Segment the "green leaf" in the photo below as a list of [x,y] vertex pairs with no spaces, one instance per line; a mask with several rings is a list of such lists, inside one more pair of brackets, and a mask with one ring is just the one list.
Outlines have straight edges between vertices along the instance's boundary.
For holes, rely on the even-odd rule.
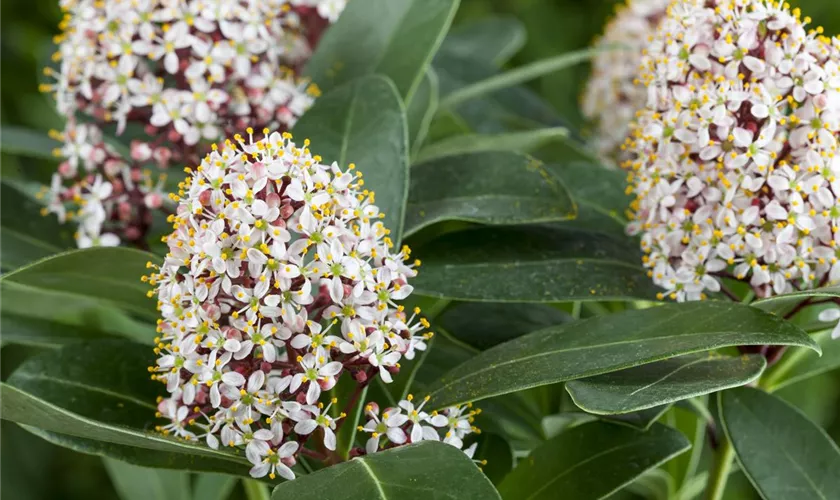
[[458,0],[355,0],[348,4],[338,21],[326,31],[306,66],[305,73],[325,91],[364,75],[383,74],[393,80],[400,94],[409,103],[426,69],[451,23],[458,5]]
[[484,350],[534,331],[572,321],[572,316],[554,307],[540,304],[494,303],[459,303],[445,310],[436,322],[457,339],[479,350]]
[[114,486],[122,500],[148,500],[152,499],[169,500],[191,500],[189,477],[187,473],[153,469],[133,465],[109,458],[105,458],[103,462]]
[[439,85],[436,73],[433,68],[429,66],[418,88],[406,109],[411,156],[415,157],[425,141],[433,118],[436,112],[439,99]]
[[0,135],[0,152],[10,154],[34,158],[49,159],[56,160],[52,153],[54,149],[61,147],[61,144],[49,137],[48,133],[14,126],[4,125],[2,135]]
[[490,153],[486,152],[445,157],[413,167],[406,217],[406,236],[416,233],[419,229],[444,220],[454,220],[490,224],[515,224],[547,222],[574,218],[575,206],[565,188],[545,170],[540,162],[529,157],[511,152]]
[[649,429],[671,406],[666,404],[663,405],[627,413],[607,415],[602,415],[598,418],[611,422],[632,427],[643,430]]
[[727,436],[731,441],[741,468],[764,499],[769,500],[797,498],[797,500],[834,498],[840,490],[840,449],[825,432],[794,407],[776,397],[753,388],[740,388],[719,393],[720,417]]
[[632,199],[625,193],[626,181],[624,172],[604,168],[596,164],[579,162],[560,164],[547,164],[546,168],[560,178],[571,194],[578,208],[578,215],[572,220],[563,222],[563,226],[599,231],[625,238],[625,228],[627,221],[624,215]]
[[819,344],[822,350],[822,355],[806,349],[790,349],[779,362],[770,369],[762,380],[762,386],[766,387],[768,391],[773,392],[824,373],[840,368],[840,341],[831,338],[831,329],[811,336]]
[[421,500],[454,498],[455,491],[459,500],[488,500],[500,497],[490,482],[461,450],[445,443],[425,441],[417,444],[403,446],[348,461],[279,485],[273,491],[272,498],[276,500],[294,499],[299,500],[359,500],[382,499]]
[[311,150],[322,157],[326,162],[336,162],[345,169],[349,163],[355,163],[364,175],[365,187],[376,192],[376,204],[386,216],[384,221],[395,243],[399,243],[402,230],[409,182],[408,135],[405,110],[393,84],[386,78],[379,76],[366,76],[334,90],[319,98],[316,103],[297,123],[293,131],[299,138],[308,137],[312,140]]
[[4,343],[11,343],[47,347],[54,347],[85,340],[119,336],[145,343],[151,343],[156,334],[154,324],[137,322],[115,307],[110,306],[95,298],[35,288],[4,280],[0,284],[0,323],[2,323],[3,339]]
[[[55,215],[41,216],[42,205],[20,190],[6,182],[1,182],[0,187],[0,267],[11,270],[75,246],[73,242],[71,226],[60,225]],[[4,127],[4,138],[6,132]]]
[[514,132],[491,134],[475,134],[457,135],[428,145],[421,149],[417,157],[417,163],[441,158],[470,153],[512,151],[522,153],[530,153],[552,142],[567,140],[569,133],[568,129],[560,127]]
[[568,382],[566,387],[576,405],[588,412],[598,414],[617,414],[642,410],[750,383],[758,378],[766,366],[766,359],[761,355],[734,357],[721,356],[714,353],[701,353],[681,356],[624,370]]
[[560,497],[581,500],[594,500],[604,498],[628,484],[645,472],[686,451],[690,446],[688,440],[679,432],[663,425],[654,425],[648,432],[642,432],[626,427],[597,422],[593,422],[576,427],[564,432],[537,448],[512,471],[498,487],[503,499],[553,500]]
[[[450,124],[461,130],[456,133],[467,133],[471,131],[481,133],[499,133],[525,129],[564,126],[569,126],[568,122],[561,118],[551,105],[535,92],[522,84],[493,92],[480,98],[476,98],[441,112],[433,123],[431,135],[438,139],[451,135],[440,128],[448,120],[452,120]],[[439,78],[441,98],[469,85],[499,75],[499,69],[493,64],[473,58],[455,56],[445,52],[439,52],[435,57],[434,66]]]
[[63,348],[45,352],[24,362],[1,387],[0,406],[2,418],[38,428],[49,433],[44,437],[51,441],[86,453],[107,456],[139,465],[247,475],[249,465],[245,458],[227,450],[214,450],[203,444],[186,442],[149,431],[155,423],[156,397],[164,393],[163,387],[148,377],[147,367],[154,363],[154,354],[148,346],[120,340],[102,340],[70,345]]
[[448,95],[441,100],[440,108],[452,108],[466,101],[506,88],[523,83],[586,61],[605,50],[616,50],[616,47],[599,47],[570,52],[530,63],[462,88]]
[[[367,387],[365,387],[357,394],[358,383],[351,377],[342,377],[338,382],[332,391],[338,403],[332,406],[332,416],[337,417],[344,410],[347,414],[336,436],[337,440],[336,452],[345,460],[349,457],[349,453],[351,449],[355,444],[357,429],[359,421],[363,414],[366,401]],[[355,395],[355,402],[354,406],[349,406]]]
[[810,299],[814,300],[836,298],[840,297],[840,285],[825,287],[815,289],[799,291],[756,300],[750,304],[766,311],[780,312],[791,308],[806,300]]
[[475,59],[498,66],[502,66],[522,48],[525,43],[527,34],[526,29],[522,22],[513,16],[498,16],[496,17],[486,17],[470,22],[457,25],[446,36],[438,52],[445,53],[457,57]]
[[653,299],[659,291],[641,268],[638,246],[632,241],[620,241],[602,233],[589,232],[549,225],[535,225],[495,228],[479,228],[444,235],[415,250],[423,265],[413,283],[416,293],[434,297],[474,301],[509,302],[553,302],[579,300]]
[[122,247],[98,247],[81,250],[74,250],[43,259],[0,277],[0,283],[12,283],[46,291],[61,292],[74,297],[84,297],[98,299],[126,311],[152,319],[158,317],[154,301],[145,296],[151,287],[139,281],[141,277],[149,272],[146,266],[148,262],[160,262],[159,258],[146,252]]
[[200,474],[196,480],[194,487],[193,500],[227,500],[230,496],[236,485],[237,479],[232,476],[217,474]]
[[513,450],[510,444],[502,437],[494,433],[482,433],[475,454],[475,459],[487,462],[482,467],[482,472],[490,479],[493,484],[498,485],[501,481],[512,469],[514,465],[514,459]]
[[695,302],[675,304],[602,316],[549,328],[523,336],[485,351],[453,369],[439,380],[431,390],[429,408],[438,408],[516,391],[532,387],[598,375],[686,354],[739,345],[795,345],[809,347],[819,352],[819,346],[799,328],[779,318],[742,304],[719,302]]

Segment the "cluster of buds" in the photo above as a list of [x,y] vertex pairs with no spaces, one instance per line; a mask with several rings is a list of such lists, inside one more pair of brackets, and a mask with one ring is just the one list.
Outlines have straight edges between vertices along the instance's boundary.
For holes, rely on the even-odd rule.
[[[380,417],[379,406],[374,402],[368,403],[365,408],[365,414],[368,419],[364,426],[358,426],[358,431],[370,434],[363,451],[357,450],[358,454],[365,453],[369,454],[402,445],[406,443],[417,443],[425,440],[442,441],[460,449],[464,447],[464,439],[467,435],[481,431],[473,425],[474,417],[480,413],[480,409],[473,410],[471,405],[449,407],[439,412],[435,411],[429,413],[422,410],[429,399],[428,395],[419,405],[415,405],[413,395],[409,394],[405,400],[400,400],[396,408],[386,408]],[[466,455],[472,459],[477,447],[477,442],[464,449]]]
[[[159,401],[159,414],[171,421],[159,429],[185,439],[204,439],[209,446],[244,447],[255,477],[279,475],[290,480],[296,455],[302,453],[323,458],[336,448],[336,431],[343,423],[344,413],[330,413],[335,400],[322,401],[342,376],[357,384],[356,396],[341,404],[349,412],[363,387],[378,377],[387,384],[399,370],[401,358],[413,359],[416,350],[424,350],[431,333],[422,333],[429,325],[416,309],[410,317],[396,301],[409,297],[419,261],[409,262],[409,248],[394,250],[372,192],[364,189],[362,176],[351,163],[344,172],[335,163],[327,166],[309,152],[307,139],[299,149],[288,134],[263,130],[259,141],[248,128],[248,139],[238,135],[212,150],[171,196],[179,206],[170,218],[175,231],[165,239],[170,251],[161,267],[143,280],[155,287],[160,313],[155,351],[159,357],[151,377],[165,383],[170,397]],[[314,450],[303,446],[312,435],[318,436]]]
[[645,106],[647,93],[639,84],[638,69],[645,48],[652,40],[652,35],[665,13],[669,0],[627,0],[625,4],[616,7],[616,15],[606,26],[603,34],[593,45],[599,51],[592,61],[592,72],[581,101],[581,109],[585,117],[593,122],[595,127],[592,147],[608,165],[615,161],[619,148],[625,139],[637,111]]
[[689,0],[672,3],[641,63],[641,83],[647,90],[647,105],[641,110],[624,147],[630,156],[623,166],[629,171],[629,193],[635,194],[630,232],[641,234],[644,263],[655,283],[667,290],[659,296],[681,301],[703,299],[707,293],[721,291],[722,277],[747,281],[759,298],[836,283],[840,280],[840,163],[837,134],[840,129],[840,41],[823,36],[821,28],[806,29],[810,19],[776,0]]
[[[297,76],[329,23],[335,21],[345,6],[346,0],[245,0],[241,1],[163,0],[61,0],[65,14],[60,26],[62,33],[55,38],[59,48],[53,58],[59,67],[44,69],[53,82],[42,85],[42,91],[54,93],[58,111],[71,122],[63,136],[66,146],[58,152],[65,160],[51,190],[50,211],[62,214],[57,204],[85,189],[86,178],[100,176],[104,184],[134,176],[151,166],[165,168],[172,163],[195,164],[209,151],[207,146],[249,126],[288,131],[319,95],[318,87]],[[120,136],[126,131],[142,139],[132,141],[130,152],[121,157],[102,145],[100,131],[109,123]],[[113,236],[138,242],[133,232],[144,224],[124,224],[107,237],[80,233],[79,243],[94,241],[114,243]],[[71,176],[80,156],[86,172]],[[122,221],[120,213],[107,213],[106,220]],[[83,127],[72,123],[78,120],[96,124]],[[114,172],[119,165],[127,172]]]

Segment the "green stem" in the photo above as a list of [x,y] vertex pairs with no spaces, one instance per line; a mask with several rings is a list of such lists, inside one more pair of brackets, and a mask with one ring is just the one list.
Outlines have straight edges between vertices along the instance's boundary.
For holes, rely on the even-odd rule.
[[247,500],[270,500],[271,496],[267,485],[259,481],[252,479],[242,479],[243,485]]
[[722,500],[728,478],[734,458],[734,449],[731,443],[724,433],[721,433],[721,441],[715,457],[715,463],[708,479],[706,493],[706,500]]

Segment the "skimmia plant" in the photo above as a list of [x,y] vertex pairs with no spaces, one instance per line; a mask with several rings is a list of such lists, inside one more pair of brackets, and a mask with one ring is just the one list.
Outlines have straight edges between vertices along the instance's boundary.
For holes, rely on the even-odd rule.
[[[2,312],[4,344],[32,347],[2,384],[2,417],[54,444],[101,457],[115,489],[127,500],[138,498],[139,485],[154,485],[172,499],[553,499],[836,498],[840,488],[836,385],[840,326],[840,42],[795,7],[773,0],[627,0],[590,48],[520,65],[511,62],[527,36],[519,20],[501,17],[454,23],[457,0],[309,0],[97,1],[61,1],[64,17],[45,86],[67,127],[49,136],[4,126],[2,151],[34,162],[18,178],[2,180]],[[526,82],[557,72],[570,76],[579,62],[592,62],[580,99],[583,127],[561,115]],[[53,147],[61,160],[45,160]]]

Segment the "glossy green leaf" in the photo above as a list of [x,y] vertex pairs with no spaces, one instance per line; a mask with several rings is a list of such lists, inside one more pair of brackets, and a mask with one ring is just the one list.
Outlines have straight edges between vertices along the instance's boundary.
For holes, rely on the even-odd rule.
[[581,408],[594,414],[611,414],[626,413],[650,408],[697,396],[747,384],[757,379],[766,367],[765,356],[757,355],[734,357],[723,356],[712,353],[700,353],[681,356],[624,370],[568,382],[566,387],[573,400]]
[[326,31],[304,72],[325,91],[364,75],[379,74],[388,76],[395,84],[400,94],[406,101],[410,101],[427,67],[449,27],[458,5],[458,0],[355,0],[348,4],[338,21]]
[[837,298],[840,297],[840,285],[835,286],[825,287],[815,289],[799,291],[756,300],[751,305],[767,311],[780,312],[788,310],[797,305],[809,299],[814,300]]
[[88,249],[70,251],[43,259],[0,277],[0,282],[4,283],[9,282],[41,290],[66,293],[68,296],[94,298],[115,306],[123,310],[152,319],[157,317],[154,300],[147,298],[146,294],[151,288],[139,279],[148,273],[147,262],[160,262],[159,258],[146,252],[122,247],[98,247]]
[[671,406],[665,403],[665,405],[657,406],[627,413],[606,415],[602,415],[598,418],[611,422],[632,427],[643,430],[649,429]]
[[122,500],[148,500],[152,499],[169,500],[191,500],[191,491],[188,473],[141,467],[105,457],[103,462],[114,486]]
[[514,465],[514,459],[513,450],[508,442],[502,437],[494,433],[482,433],[479,439],[474,458],[477,460],[487,461],[482,466],[482,471],[494,484],[498,485],[501,481],[512,469]]
[[574,219],[561,223],[566,227],[574,227],[582,229],[599,231],[625,238],[625,228],[627,221],[624,214],[629,207],[632,198],[625,193],[626,175],[623,171],[606,169],[596,164],[581,162],[572,162],[561,164],[547,164],[546,168],[560,178],[571,194],[578,208],[578,214]]
[[409,134],[409,141],[412,157],[415,157],[425,141],[433,118],[436,112],[439,99],[439,85],[436,73],[433,68],[429,66],[418,88],[407,107],[406,111]]
[[561,127],[555,127],[516,132],[493,134],[473,134],[457,135],[428,145],[421,149],[417,157],[417,162],[424,162],[440,158],[464,154],[482,152],[499,152],[510,151],[522,153],[530,153],[552,142],[567,140],[569,133],[568,129]]
[[[550,127],[569,126],[568,122],[561,118],[551,105],[535,92],[523,85],[519,85],[498,90],[482,97],[473,99],[441,112],[433,123],[430,135],[439,141],[449,135],[442,126],[450,120],[450,125],[460,129],[460,133],[499,133],[525,129]],[[491,63],[468,57],[459,57],[447,52],[441,51],[435,56],[434,67],[439,78],[441,98],[471,84],[499,75],[499,69]]]
[[654,425],[648,432],[642,432],[626,427],[598,422],[594,422],[575,427],[560,434],[537,448],[510,473],[498,487],[503,499],[553,500],[559,498],[568,498],[578,500],[594,500],[604,498],[628,484],[645,472],[684,452],[690,447],[690,443],[681,433],[666,426]]
[[230,496],[236,485],[237,481],[235,477],[226,475],[205,473],[198,476],[194,484],[193,493],[193,500],[227,500]]
[[776,397],[753,388],[740,388],[719,393],[719,407],[721,420],[727,436],[731,441],[741,468],[765,500],[809,499],[822,500],[835,497],[840,489],[840,449],[825,432],[794,407]]
[[48,347],[54,347],[85,340],[120,336],[149,344],[156,335],[154,324],[136,321],[115,307],[110,306],[95,298],[35,288],[5,280],[0,282],[0,322],[3,331],[3,342]]
[[16,187],[2,181],[0,185],[0,266],[5,269],[12,270],[40,259],[60,252],[75,246],[72,237],[72,225],[60,225],[55,215],[41,216],[42,205]]
[[500,498],[490,482],[461,450],[440,442],[425,442],[396,448],[351,460],[277,486],[271,497],[276,500],[294,499],[299,500],[365,500],[378,499],[425,500],[457,498],[461,500],[490,500]]
[[46,132],[28,129],[14,126],[4,125],[2,135],[0,135],[0,152],[10,154],[35,158],[48,159],[56,160],[52,153],[54,149],[61,147],[60,143],[50,138]]
[[160,383],[150,380],[146,368],[154,363],[154,354],[148,346],[121,340],[102,340],[70,345],[63,348],[45,352],[24,362],[2,386],[0,401],[2,418],[35,427],[49,433],[46,438],[51,441],[86,453],[107,456],[140,465],[246,475],[249,467],[244,457],[227,450],[214,450],[201,443],[192,443],[164,436],[149,430],[156,424],[156,397],[166,392]]
[[603,47],[601,48],[592,48],[566,53],[530,63],[505,72],[498,75],[462,88],[446,96],[441,101],[441,108],[450,108],[469,100],[506,88],[526,82],[589,60],[597,54],[605,50],[618,50],[614,47]]
[[522,22],[514,17],[500,16],[496,17],[487,17],[455,26],[446,36],[438,52],[449,54],[453,56],[478,60],[500,66],[504,64],[520,50],[526,41],[526,31]]
[[436,322],[457,339],[479,350],[484,350],[534,331],[572,321],[572,316],[554,307],[541,304],[496,303],[459,303],[445,310]]
[[441,378],[430,391],[430,407],[435,408],[481,399],[537,386],[598,375],[686,354],[739,345],[790,345],[807,346],[819,352],[819,346],[799,328],[776,317],[745,305],[720,302],[695,302],[668,305],[602,316],[549,328],[523,336],[485,351],[453,369]]
[[410,235],[422,228],[443,220],[456,220],[488,224],[516,224],[546,222],[568,219],[575,215],[575,206],[563,185],[547,172],[538,160],[512,152],[484,152],[445,157],[415,166],[412,170],[406,218],[405,234]]
[[779,362],[770,369],[762,380],[762,386],[772,392],[824,373],[840,368],[840,341],[831,337],[831,329],[811,336],[821,346],[822,355],[806,349],[790,349]]
[[473,301],[510,302],[553,302],[579,300],[640,299],[653,299],[659,291],[642,269],[638,246],[634,241],[616,239],[602,233],[583,231],[549,225],[531,225],[499,228],[479,228],[444,235],[415,250],[422,263],[419,274],[414,280],[415,293],[434,297]]
[[299,138],[306,137],[312,140],[311,150],[322,157],[326,162],[337,162],[343,168],[354,162],[364,176],[365,188],[376,192],[376,204],[385,215],[385,225],[392,231],[391,236],[396,243],[400,241],[409,181],[408,136],[405,110],[393,84],[386,78],[379,76],[365,76],[334,90],[319,98],[316,103],[296,124],[293,131]]

